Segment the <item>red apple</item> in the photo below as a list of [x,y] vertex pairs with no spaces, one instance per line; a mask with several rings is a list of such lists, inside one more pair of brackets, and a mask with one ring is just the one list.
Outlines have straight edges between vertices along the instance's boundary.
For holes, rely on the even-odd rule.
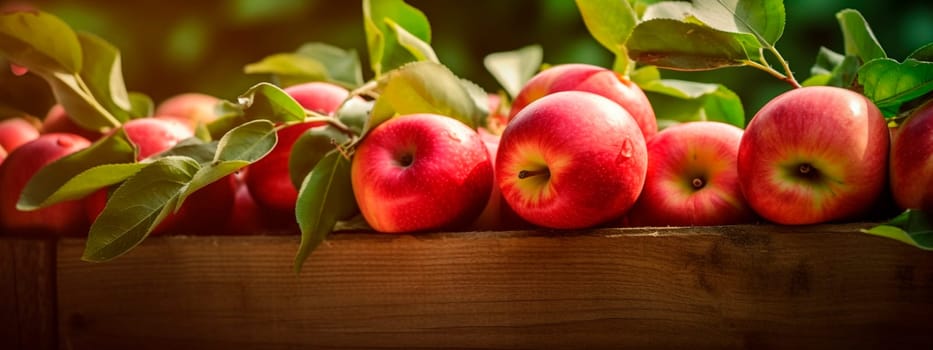
[[[289,171],[289,158],[296,140],[309,128],[326,125],[321,122],[308,122],[291,125],[283,128],[277,132],[278,140],[272,151],[263,158],[249,166],[246,182],[253,199],[273,216],[293,217],[298,193]],[[292,86],[283,89],[305,108],[326,115],[331,115],[337,111],[343,101],[349,97],[349,91],[337,85],[321,82],[312,82]]]
[[489,93],[487,95],[487,101],[489,112],[485,129],[495,135],[501,135],[509,120],[508,109],[508,105],[503,104],[501,95]]
[[727,124],[715,122],[690,122],[669,127],[661,131],[647,143],[648,161],[647,175],[643,191],[635,205],[626,217],[628,226],[679,226],[724,225],[750,222],[754,217],[741,192],[736,165],[739,145],[743,132],[740,128]]
[[155,109],[154,115],[163,118],[172,118],[180,122],[194,132],[199,124],[207,124],[215,120],[220,116],[214,111],[220,100],[216,97],[201,93],[183,93],[172,96],[162,101]]
[[72,133],[77,134],[87,139],[92,141],[96,140],[102,136],[102,133],[95,131],[86,129],[80,126],[71,119],[65,110],[63,106],[59,104],[55,104],[50,108],[42,122],[41,133]]
[[854,218],[863,213],[878,199],[886,184],[889,132],[880,110],[869,100],[856,92],[836,87],[815,86],[795,89],[781,94],[770,101],[759,111],[748,125],[740,143],[738,159],[738,169],[742,190],[750,206],[765,219],[782,224],[812,224]]
[[351,175],[354,194],[362,214],[371,227],[378,231],[391,233],[421,231],[444,228],[454,229],[475,219],[488,201],[493,184],[493,170],[486,148],[477,131],[454,119],[432,114],[412,114],[391,119],[372,130],[360,144],[352,160]]
[[58,235],[79,235],[85,232],[88,223],[85,216],[82,201],[78,200],[67,201],[32,211],[20,211],[16,209],[16,204],[27,182],[40,168],[62,157],[88,147],[91,142],[76,134],[53,133],[42,135],[35,139],[22,145],[9,154],[8,158],[0,165],[0,227],[7,232],[20,232],[33,231]]
[[156,118],[141,118],[127,121],[122,126],[129,140],[139,148],[138,158],[139,161],[169,149],[176,145],[180,141],[193,136],[193,132],[180,122],[176,120]]
[[324,125],[320,122],[306,122],[287,126],[277,131],[278,142],[271,152],[264,157],[248,166],[249,170],[246,176],[246,184],[253,198],[259,205],[267,210],[289,215],[293,215],[298,194],[297,189],[292,180],[288,168],[289,158],[296,140],[308,129]]
[[341,86],[324,82],[309,82],[287,87],[282,89],[306,109],[325,115],[330,115],[334,113],[349,96],[349,91]]
[[[472,224],[471,228],[479,230],[495,230],[524,228],[531,225],[520,218],[506,203],[499,188],[494,184],[488,201],[484,209]],[[478,128],[478,132],[488,152],[493,170],[495,170],[495,161],[501,137],[500,135],[494,134],[484,128]],[[495,174],[493,173],[493,181],[495,181]]]
[[639,126],[626,110],[610,100],[595,94],[576,91],[567,91],[547,95],[523,108],[507,126],[501,138],[496,163],[496,178],[503,196],[512,209],[528,222],[549,228],[572,229],[591,227],[619,217],[627,212],[636,201],[645,181],[647,162],[646,142]]
[[929,213],[933,213],[933,99],[919,107],[900,125],[893,132],[891,143],[890,164],[890,188],[897,205],[904,209],[920,209]]
[[9,152],[11,152],[21,145],[33,140],[39,137],[39,132],[36,126],[25,118],[15,117],[0,121],[0,146]]
[[[233,204],[236,185],[232,176],[228,176],[199,190],[188,197],[180,210],[163,221],[152,233],[156,234],[166,232],[191,234],[220,233],[229,217]],[[141,118],[128,121],[122,125],[129,140],[139,148],[137,160],[142,160],[158,154],[169,149],[185,138],[192,137],[191,131],[180,122],[171,119]],[[106,190],[102,189],[91,195],[85,200],[87,207],[86,215],[93,222],[103,209],[107,199]]]
[[633,82],[610,70],[597,66],[585,64],[564,64],[551,67],[539,73],[529,80],[513,101],[510,112],[510,118],[513,118],[530,103],[544,96],[555,92],[566,91],[582,91],[594,93],[607,98],[622,106],[637,123],[646,140],[650,140],[657,132],[657,121],[653,110],[644,92]]
[[263,230],[263,213],[261,208],[255,201],[249,191],[245,183],[244,173],[239,173],[234,175],[236,187],[234,195],[234,199],[230,217],[228,221],[226,232],[233,235],[246,235],[255,234]]

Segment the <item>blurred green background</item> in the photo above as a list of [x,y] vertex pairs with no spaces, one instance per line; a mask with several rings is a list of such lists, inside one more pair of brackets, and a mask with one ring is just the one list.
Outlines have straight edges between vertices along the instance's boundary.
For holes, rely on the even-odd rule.
[[[269,54],[294,50],[305,42],[316,41],[358,50],[364,66],[364,77],[371,77],[368,64],[360,1],[256,0],[157,1],[55,0],[36,0],[27,2],[60,17],[76,29],[95,33],[117,46],[122,51],[124,73],[128,89],[148,94],[157,102],[177,93],[197,91],[231,100],[257,82],[267,80],[267,76],[243,74],[242,67]],[[511,50],[530,44],[542,44],[545,64],[581,62],[610,67],[612,56],[588,35],[573,0],[499,0],[448,1],[408,0],[410,4],[422,10],[431,21],[434,47],[441,61],[462,77],[470,79],[492,92],[500,88],[482,65],[483,56],[493,52]],[[799,82],[808,77],[819,47],[823,45],[840,53],[843,49],[842,38],[834,14],[843,8],[855,8],[864,15],[890,57],[901,60],[916,48],[933,40],[933,2],[926,0],[890,2],[859,0],[785,0],[787,21],[784,35],[776,46],[788,60]],[[741,67],[704,72],[662,71],[664,77],[725,84],[741,96],[748,119],[769,99],[790,87],[757,69]],[[0,69],[0,105],[42,116],[53,101],[47,88],[36,76],[15,77],[6,69]]]

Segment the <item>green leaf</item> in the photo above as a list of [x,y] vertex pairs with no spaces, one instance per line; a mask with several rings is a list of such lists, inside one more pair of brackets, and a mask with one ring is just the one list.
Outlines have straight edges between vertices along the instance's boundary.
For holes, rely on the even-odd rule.
[[275,123],[287,123],[303,121],[307,114],[304,108],[281,88],[268,83],[258,83],[239,96],[238,105],[227,102],[219,104],[221,111],[221,117],[207,125],[212,138],[218,138],[237,126],[253,120],[265,119]]
[[301,233],[301,241],[294,265],[296,273],[300,271],[303,264],[310,254],[327,236],[333,229],[338,220],[351,218],[358,211],[353,192],[350,176],[350,160],[344,157],[338,151],[330,151],[315,167],[304,180],[300,188],[296,208],[296,217]]
[[845,56],[837,53],[824,47],[821,47],[815,63],[811,70],[811,77],[804,81],[802,85],[807,86],[813,86],[820,85],[847,88],[851,87],[855,81],[859,67],[859,60],[854,56]]
[[760,58],[748,55],[761,49],[754,36],[747,34],[722,32],[700,24],[683,22],[669,19],[652,19],[638,24],[626,44],[631,58],[643,64],[655,65],[663,68],[679,70],[706,70],[724,67],[744,65],[746,61]]
[[322,127],[313,127],[305,131],[295,142],[293,146],[294,151],[290,153],[288,163],[290,176],[295,188],[299,188],[309,172],[330,152],[336,149],[339,144],[345,146],[350,139],[346,134],[329,124]]
[[643,19],[667,18],[703,24],[717,30],[730,33],[752,34],[763,46],[768,45],[773,46],[782,36],[786,19],[785,9],[782,0],[762,0],[754,1],[732,0],[717,0],[715,1],[697,1],[691,2],[671,1],[659,2],[647,8]]
[[885,224],[876,226],[872,228],[860,230],[861,232],[897,240],[924,250],[933,251],[933,215],[921,211],[911,210],[907,210]]
[[510,96],[514,98],[519,92],[528,80],[530,80],[537,72],[542,63],[543,53],[541,46],[537,45],[529,45],[516,50],[503,52],[492,53],[484,57],[484,66],[501,85]]
[[312,81],[328,81],[328,76],[326,67],[319,61],[309,57],[293,53],[281,53],[268,56],[257,62],[249,64],[244,67],[245,74],[271,74],[276,76],[282,86],[289,86]]
[[366,121],[363,131],[360,135],[361,138],[365,136],[369,131],[398,114],[394,108],[391,101],[387,98],[379,98],[374,101],[372,110],[369,117]]
[[76,74],[57,72],[48,73],[36,70],[34,73],[42,77],[51,87],[56,100],[62,105],[72,120],[82,128],[102,132],[121,125],[120,121],[114,116],[88,91],[82,77]]
[[361,65],[359,56],[356,50],[351,49],[345,50],[338,47],[323,43],[312,42],[303,45],[295,52],[299,55],[310,58],[322,63],[327,70],[328,79],[329,81],[343,86],[349,89],[357,87],[363,84],[363,78]]
[[910,59],[914,59],[920,61],[929,62],[933,62],[933,42],[927,44],[922,46],[910,54],[907,58]]
[[130,118],[139,118],[152,116],[154,111],[154,102],[149,96],[139,92],[129,92],[128,96],[131,106],[129,110]]
[[197,138],[188,138],[183,140],[182,140],[170,149],[159,154],[158,157],[176,157],[180,156],[190,158],[196,161],[203,166],[208,164],[214,160],[218,142],[206,142]]
[[648,83],[652,81],[661,79],[661,75],[659,70],[657,66],[647,65],[634,70],[630,76],[630,80],[640,86],[640,85]]
[[343,103],[335,114],[335,118],[348,127],[351,131],[357,135],[361,135],[365,126],[366,121],[369,117],[374,105],[374,101],[367,101],[360,99],[351,98]]
[[87,34],[77,34],[65,23],[53,15],[43,12],[17,12],[0,15],[0,54],[8,57],[10,61],[27,68],[49,83],[57,100],[77,124],[86,129],[100,131],[115,127],[128,118],[129,101],[123,81],[118,51],[111,45],[97,37]]
[[277,137],[275,127],[272,122],[264,120],[255,120],[243,124],[233,129],[222,137],[218,142],[216,154],[214,162],[241,161],[252,163],[262,158],[270,152],[277,142]]
[[117,48],[99,37],[88,33],[79,33],[78,37],[82,47],[84,63],[80,75],[89,92],[103,107],[107,111],[121,123],[129,119],[132,107],[124,81],[120,54]]
[[91,226],[82,259],[86,261],[99,262],[110,260],[128,252],[145,239],[152,230],[170,213],[179,194],[186,186],[200,167],[196,161],[185,157],[166,157],[149,164],[116,188],[97,220]]
[[198,190],[231,174],[264,157],[273,149],[277,141],[277,136],[274,123],[264,120],[255,120],[243,124],[229,131],[218,141],[214,157],[210,163],[200,167],[189,183],[179,195],[174,210],[178,210],[189,196]]
[[249,64],[243,68],[246,74],[273,74],[278,80],[280,85],[285,87],[313,81],[328,81],[351,89],[363,84],[362,71],[359,56],[355,50],[345,50],[328,44],[312,42],[303,45],[293,53],[281,53],[268,56],[257,62]]
[[913,59],[907,59],[902,64],[892,59],[884,58],[870,61],[862,66],[858,72],[858,81],[864,88],[863,94],[870,99],[888,116],[896,115],[901,104],[921,96],[933,90],[933,62],[926,62]]
[[[132,167],[115,166],[114,168],[99,168],[103,165],[118,163],[134,163],[136,158],[136,151],[134,145],[128,140],[123,132],[117,132],[103,137],[88,147],[54,161],[39,170],[26,184],[17,203],[17,210],[34,210],[64,201],[81,198],[96,190],[113,184],[123,180],[126,174],[133,172]],[[109,169],[114,172],[108,174]]]
[[439,63],[439,61],[433,49],[430,44],[422,40],[409,32],[404,28],[390,18],[386,18],[385,21],[394,32],[399,44],[412,54],[417,61],[429,61]]
[[33,71],[76,73],[80,72],[82,67],[82,56],[81,45],[76,34],[69,25],[54,15],[40,11],[7,13],[0,15],[0,55],[6,56],[10,61]]
[[634,29],[638,20],[636,13],[628,1],[610,0],[577,0],[576,4],[580,12],[585,25],[592,36],[603,46],[616,55],[617,59],[614,69],[622,74],[627,76],[633,65],[629,58],[625,44]]
[[830,74],[835,68],[841,64],[845,57],[844,55],[835,52],[825,47],[820,47],[817,57],[813,66],[810,71],[811,75],[815,75]]
[[416,55],[400,43],[397,32],[391,28],[388,19],[404,29],[408,33],[426,43],[430,45],[431,39],[430,25],[426,16],[419,10],[407,4],[401,0],[363,0],[364,28],[367,40],[371,66],[377,78],[385,72],[392,70],[409,62],[417,61]]
[[274,85],[267,83],[260,83],[247,90],[244,94],[240,95],[239,100],[244,109],[245,115],[249,120],[266,119],[275,122],[300,122],[305,118],[306,113],[303,107],[282,89]]
[[[432,62],[425,61],[411,63],[392,71],[379,81],[380,96],[378,100],[383,100],[390,104],[392,109],[399,114],[432,113],[450,117],[459,120],[474,129],[477,125],[477,121],[482,120],[488,113],[488,107],[485,92],[481,101],[477,101],[475,89],[454,75],[446,66]],[[377,100],[376,107],[380,106]]]
[[861,59],[863,63],[876,59],[888,57],[875,37],[864,17],[857,10],[851,9],[845,9],[837,13],[836,17],[840,25],[843,34],[845,46],[845,54],[848,56],[855,56]]
[[744,128],[745,124],[744,110],[740,99],[737,94],[722,85],[716,84],[707,84],[687,81],[667,79],[662,79],[645,82],[639,86],[645,91],[661,124],[662,120],[679,122],[698,121],[718,121]]

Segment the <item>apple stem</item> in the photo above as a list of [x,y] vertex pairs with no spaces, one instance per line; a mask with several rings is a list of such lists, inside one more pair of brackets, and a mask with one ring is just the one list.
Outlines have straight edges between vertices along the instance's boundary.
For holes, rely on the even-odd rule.
[[813,170],[811,165],[805,163],[800,165],[798,171],[802,174],[806,175],[810,173]]
[[698,177],[693,179],[691,183],[695,190],[696,189],[700,189],[704,187],[705,186],[705,182],[703,178]]
[[535,176],[544,175],[545,177],[549,177],[550,173],[548,168],[543,168],[545,169],[535,170],[522,170],[518,173],[518,177],[519,179],[523,179]]

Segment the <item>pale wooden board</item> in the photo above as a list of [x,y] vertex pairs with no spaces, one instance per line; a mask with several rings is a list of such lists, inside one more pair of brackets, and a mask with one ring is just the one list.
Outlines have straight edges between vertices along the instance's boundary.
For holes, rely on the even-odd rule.
[[933,254],[894,241],[855,232],[865,224],[800,227],[748,226],[676,229],[605,229],[568,233],[542,232],[451,233],[419,235],[335,234],[314,254],[300,275],[294,274],[291,263],[298,245],[298,237],[153,237],[124,257],[96,265],[79,260],[85,242],[73,239],[60,242],[58,265],[60,343],[66,349],[231,349],[367,348],[534,349],[715,347],[720,348],[933,348]]
[[55,263],[54,259],[55,249],[55,242],[51,240],[0,237],[0,349],[54,349],[58,346],[56,342],[57,324],[55,305]]

